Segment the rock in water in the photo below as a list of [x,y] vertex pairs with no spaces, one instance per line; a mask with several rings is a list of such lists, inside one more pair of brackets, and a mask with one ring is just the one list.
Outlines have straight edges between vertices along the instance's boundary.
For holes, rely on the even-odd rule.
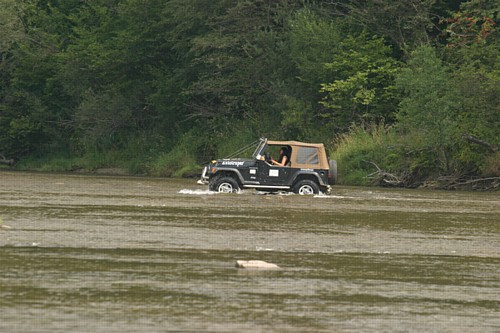
[[237,268],[256,269],[281,269],[278,265],[259,260],[248,260],[250,261],[242,260],[237,260],[236,262],[236,266]]
[[11,227],[7,225],[3,224],[3,220],[4,219],[0,218],[0,229],[11,229]]

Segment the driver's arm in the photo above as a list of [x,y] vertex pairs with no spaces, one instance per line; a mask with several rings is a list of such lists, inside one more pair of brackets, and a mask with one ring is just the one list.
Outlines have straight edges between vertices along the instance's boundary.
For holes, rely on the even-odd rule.
[[282,162],[280,163],[274,160],[274,159],[271,161],[273,165],[281,166],[285,166],[287,162],[288,159],[287,156],[283,156]]

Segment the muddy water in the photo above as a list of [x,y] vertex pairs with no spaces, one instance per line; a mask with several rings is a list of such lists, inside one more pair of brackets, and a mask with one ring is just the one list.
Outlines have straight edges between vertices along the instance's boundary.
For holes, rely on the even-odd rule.
[[[0,332],[88,332],[239,331],[265,332],[304,331],[335,331],[378,332],[383,331],[500,332],[500,197],[498,193],[472,193],[337,187],[331,196],[262,195],[250,190],[239,194],[213,194],[189,180],[175,180],[140,178],[121,178],[0,172],[0,217],[11,229],[0,229]],[[280,271],[262,271],[235,269],[237,259],[260,259],[281,265]]]

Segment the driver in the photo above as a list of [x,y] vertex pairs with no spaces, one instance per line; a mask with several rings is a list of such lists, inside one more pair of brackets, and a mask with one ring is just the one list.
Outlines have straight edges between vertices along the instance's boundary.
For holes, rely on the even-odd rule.
[[271,159],[271,163],[272,165],[281,166],[285,166],[289,163],[290,157],[289,159],[290,153],[289,148],[287,147],[281,147],[279,152],[279,156],[278,161]]

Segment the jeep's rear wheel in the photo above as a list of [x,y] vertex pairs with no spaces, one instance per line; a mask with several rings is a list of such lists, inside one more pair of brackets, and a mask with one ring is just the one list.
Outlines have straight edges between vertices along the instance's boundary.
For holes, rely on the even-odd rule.
[[237,181],[232,177],[231,177],[225,176],[227,177],[221,177],[214,180],[213,184],[211,184],[210,189],[217,192],[225,193],[229,193],[238,192],[240,189]]
[[311,180],[302,180],[298,182],[297,182],[295,186],[293,188],[294,193],[302,195],[309,195],[318,194],[319,192],[319,187],[316,182],[315,182]]

